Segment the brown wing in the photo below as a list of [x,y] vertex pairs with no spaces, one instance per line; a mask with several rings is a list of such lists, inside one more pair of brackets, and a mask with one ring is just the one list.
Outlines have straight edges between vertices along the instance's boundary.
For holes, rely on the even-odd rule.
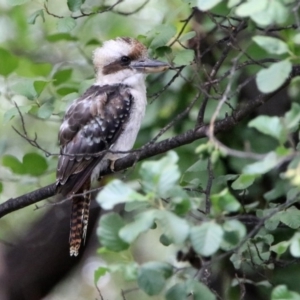
[[109,149],[122,131],[124,125],[128,118],[132,102],[132,97],[127,87],[123,85],[106,85],[101,87],[95,85],[88,89],[83,96],[74,102],[67,111],[59,132],[59,140],[61,148],[57,170],[57,191],[65,195],[77,192],[89,177],[95,167],[101,160],[105,154],[105,150]]

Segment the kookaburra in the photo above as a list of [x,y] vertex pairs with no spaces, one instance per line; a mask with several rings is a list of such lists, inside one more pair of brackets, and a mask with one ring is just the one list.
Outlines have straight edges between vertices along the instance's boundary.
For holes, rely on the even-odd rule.
[[144,115],[147,102],[146,97],[145,74],[165,71],[170,66],[166,63],[148,58],[147,48],[137,40],[131,38],[123,37],[107,41],[102,46],[94,51],[93,61],[96,72],[96,79],[94,84],[79,98],[72,103],[66,112],[59,133],[59,141],[61,148],[57,169],[57,192],[66,197],[72,198],[72,204],[70,228],[70,255],[77,256],[80,246],[86,235],[89,214],[90,194],[86,193],[90,188],[92,178],[98,177],[104,161],[108,160],[113,161],[127,154],[123,152],[131,150],[136,139]]

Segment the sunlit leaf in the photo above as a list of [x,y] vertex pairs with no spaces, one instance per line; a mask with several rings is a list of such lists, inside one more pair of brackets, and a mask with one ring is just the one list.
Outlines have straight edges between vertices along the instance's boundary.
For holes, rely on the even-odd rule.
[[124,183],[120,180],[116,179],[107,184],[99,193],[96,198],[98,203],[100,204],[102,208],[107,209],[112,209],[116,204],[128,202],[139,201],[147,201],[147,197],[135,191],[126,184]]
[[273,116],[275,117],[265,116],[259,116],[254,119],[248,123],[248,126],[257,130],[265,134],[273,137],[279,141],[279,142],[283,142],[286,140],[286,136],[284,128],[282,122],[279,117]]
[[166,210],[162,211],[157,212],[157,218],[162,227],[162,229],[164,233],[168,238],[168,239],[176,244],[180,244],[184,242],[187,237],[189,233],[190,228],[187,221]]
[[290,207],[284,211],[280,212],[280,221],[289,227],[293,229],[298,229],[300,226],[300,209],[299,211],[296,207],[292,206],[293,207]]
[[290,243],[289,242],[285,242],[289,245],[290,244],[290,252],[293,257],[299,258],[300,256],[300,233],[298,232],[296,232],[290,241]]
[[290,61],[288,60],[285,60],[271,64],[268,68],[260,70],[257,74],[256,79],[256,83],[258,87],[259,90],[264,93],[270,93],[277,90],[279,88],[283,85],[288,78],[292,70],[292,65]]
[[196,32],[195,31],[191,31],[189,32],[188,32],[182,35],[181,36],[179,39],[180,43],[181,41],[182,43],[187,41],[191,39],[196,36]]
[[119,235],[122,239],[123,240],[128,243],[132,243],[138,236],[140,234],[151,228],[154,222],[155,216],[157,212],[157,210],[148,210],[148,211],[137,214],[134,221],[126,225],[120,230]]
[[214,7],[222,1],[223,0],[197,0],[197,6],[200,10],[205,11],[212,9]]
[[172,189],[176,184],[180,176],[179,169],[177,163],[178,159],[178,155],[174,151],[170,151],[164,157],[159,160],[155,161],[147,161],[143,163],[140,170],[140,174],[142,178],[142,185],[146,192],[155,193],[160,197],[167,197]]
[[285,113],[284,118],[284,124],[289,130],[294,131],[297,129],[298,129],[300,121],[300,105],[297,103],[293,102],[292,105],[291,109],[287,112]]
[[215,213],[235,212],[239,210],[240,206],[240,204],[233,195],[229,192],[228,188],[224,189],[220,193],[211,195],[211,200],[213,207]]
[[286,251],[288,248],[290,244],[290,242],[288,241],[284,241],[280,242],[276,244],[271,246],[270,249],[272,251],[279,255],[279,256],[286,252]]
[[219,248],[221,244],[223,236],[223,231],[222,227],[218,224],[214,222],[205,222],[200,225],[191,228],[190,236],[191,242],[195,251],[199,254],[205,256],[210,256],[214,254]]
[[254,175],[245,174],[241,174],[231,185],[232,189],[237,190],[241,190],[246,189],[253,184],[253,183],[256,178],[256,176]]
[[261,1],[253,0],[248,0],[246,1],[237,7],[236,11],[235,11],[238,16],[243,17],[251,16],[252,15],[262,11],[266,8],[268,4],[268,0],[259,0]]
[[298,293],[288,290],[287,286],[285,285],[277,285],[273,290],[271,296],[271,300],[300,300],[300,296]]
[[266,36],[255,36],[251,39],[270,54],[275,54],[279,55],[281,54],[288,53],[289,52],[288,45],[283,41],[277,38]]

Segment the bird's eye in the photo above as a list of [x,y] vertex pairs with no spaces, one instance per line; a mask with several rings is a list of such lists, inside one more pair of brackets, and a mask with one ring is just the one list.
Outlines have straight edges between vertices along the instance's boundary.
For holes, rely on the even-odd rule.
[[125,64],[129,64],[130,62],[130,58],[127,56],[122,56],[121,58],[121,62]]

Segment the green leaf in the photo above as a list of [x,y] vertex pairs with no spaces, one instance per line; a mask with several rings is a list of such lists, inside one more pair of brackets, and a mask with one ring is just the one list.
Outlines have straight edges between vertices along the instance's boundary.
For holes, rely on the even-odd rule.
[[144,189],[147,193],[155,193],[159,197],[163,198],[168,197],[171,190],[175,187],[177,182],[180,177],[179,169],[177,163],[178,159],[178,155],[174,151],[170,151],[161,159],[157,161],[147,161],[143,163],[140,169],[140,174],[142,178],[142,185]]
[[288,129],[293,132],[294,131],[298,129],[300,121],[300,105],[297,103],[293,102],[292,105],[291,109],[287,112],[285,113],[284,118],[284,124],[286,127]]
[[216,296],[212,293],[208,287],[201,282],[197,280],[193,279],[191,279],[186,282],[186,284],[188,293],[193,295],[193,299],[198,300],[216,300]]
[[27,174],[29,174],[33,176],[39,176],[41,175],[47,170],[48,166],[46,159],[42,156],[37,153],[28,153],[24,155],[23,160],[23,165]]
[[50,73],[52,69],[52,65],[48,63],[37,63],[30,60],[26,58],[23,57],[18,60],[19,61],[18,68],[16,72],[21,78],[23,77],[27,78],[32,76],[35,80],[35,82],[45,82],[47,83],[49,81],[41,79],[41,77],[47,77]]
[[239,221],[237,220],[228,220],[224,222],[223,227],[224,232],[223,239],[221,246],[222,250],[228,251],[236,247],[240,242],[246,235],[247,231],[245,225]]
[[150,229],[153,225],[155,217],[157,210],[148,210],[148,211],[140,213],[139,214],[135,216],[135,220],[132,222],[126,225],[120,230],[119,235],[121,239],[130,244],[131,243],[142,233]]
[[22,95],[26,97],[30,100],[35,100],[38,95],[34,87],[34,83],[35,81],[34,79],[22,78],[21,80],[17,82],[11,87],[12,91],[18,94]]
[[59,19],[57,23],[57,30],[62,33],[67,33],[74,29],[76,25],[76,21],[73,18],[69,17],[65,17],[60,19]]
[[271,300],[300,300],[300,296],[298,293],[294,292],[288,290],[286,285],[277,285],[273,290],[271,296]]
[[300,211],[295,207],[293,206],[284,211],[280,212],[280,221],[289,227],[293,229],[298,229],[300,226]]
[[255,22],[261,26],[266,26],[271,25],[275,23],[280,24],[284,23],[289,15],[289,11],[285,5],[283,5],[281,0],[272,0],[274,1],[262,0],[259,1],[255,0],[248,0],[248,1],[238,6],[236,10],[236,14],[241,17],[249,17]]
[[299,258],[300,256],[300,233],[298,232],[296,232],[290,241],[290,243],[289,242],[285,242],[289,245],[290,244],[290,252],[293,257]]
[[194,57],[194,51],[190,49],[185,49],[176,54],[175,58],[174,58],[173,62],[178,65],[188,65],[193,61]]
[[123,220],[118,214],[114,213],[110,213],[101,217],[97,231],[98,237],[99,235],[101,245],[113,251],[118,252],[123,250],[128,249],[129,245],[122,240],[119,236],[119,232],[122,227],[124,226],[124,222]]
[[66,41],[77,41],[77,38],[73,36],[72,36],[68,33],[57,33],[59,34],[55,34],[47,36],[46,37],[47,41],[51,42]]
[[150,45],[151,48],[155,49],[159,47],[165,46],[169,41],[176,33],[176,29],[173,25],[167,24],[157,25],[149,34],[151,35],[154,32],[155,35]]
[[141,267],[138,273],[137,283],[138,283],[139,288],[140,288],[147,294],[151,296],[159,294],[161,292],[165,285],[166,281],[161,271],[150,268],[150,269],[146,267]]
[[163,276],[166,279],[172,276],[173,274],[173,266],[170,264],[165,262],[155,261],[149,261],[151,262],[144,263],[141,268],[145,269],[146,270],[155,270],[160,272]]
[[231,185],[232,189],[237,190],[242,190],[246,189],[253,184],[253,183],[256,178],[256,176],[254,175],[245,174],[241,174]]
[[[264,225],[267,230],[271,231],[275,230],[278,226],[280,222],[279,217],[280,219],[280,215],[281,214],[277,213],[270,218],[266,220]],[[268,214],[268,210],[267,212],[266,210],[264,216]]]
[[46,102],[38,109],[37,116],[42,119],[47,119],[52,115],[54,108],[53,103],[50,102]]
[[271,246],[270,249],[272,251],[279,255],[279,256],[285,253],[288,248],[290,244],[290,242],[288,241],[283,241],[281,242],[280,242],[276,244]]
[[300,33],[299,33],[295,34],[295,36],[293,38],[294,43],[298,45],[300,44]]
[[185,241],[188,236],[189,232],[189,225],[185,219],[180,218],[173,213],[166,210],[162,211],[162,210],[157,212],[157,218],[162,227],[162,229],[164,233],[168,239],[176,244],[181,244]]
[[202,11],[206,11],[211,9],[221,2],[223,1],[221,0],[197,0],[197,5],[198,9],[200,9]]
[[268,68],[260,70],[257,74],[256,79],[256,83],[259,90],[264,93],[270,93],[277,90],[279,88],[285,83],[289,76],[292,70],[292,66],[291,62],[287,59],[282,61],[271,64]]
[[235,10],[236,14],[237,15],[241,17],[247,17],[253,15],[262,11],[266,8],[268,4],[268,0],[259,0],[261,1],[253,0],[248,0],[237,7],[236,12]]
[[181,36],[179,39],[180,42],[182,43],[187,41],[191,39],[196,36],[196,32],[195,31],[192,31],[188,32],[182,35]]
[[75,12],[79,10],[80,10],[80,9],[82,5],[85,1],[86,0],[67,0],[67,4],[70,11]]
[[11,155],[4,155],[2,158],[2,165],[11,169],[12,172],[16,174],[25,174],[26,172],[25,168],[21,162],[15,157]]
[[266,173],[275,167],[276,167],[279,161],[278,157],[277,157],[276,153],[272,152],[270,152],[260,161],[248,165],[243,169],[243,173],[248,174],[253,174],[251,175],[258,174],[262,174]]
[[140,194],[135,191],[127,185],[120,180],[116,179],[108,183],[98,194],[96,199],[99,204],[100,204],[102,208],[107,209],[112,209],[116,204],[128,202],[141,201],[148,201],[147,197]]
[[201,171],[205,171],[207,169],[207,165],[208,161],[207,159],[200,159],[197,161],[186,170],[185,173],[191,172],[195,172],[197,173]]
[[109,269],[105,267],[101,267],[97,269],[94,273],[94,283],[96,287],[97,285],[97,284],[100,278],[105,275],[108,271]]
[[215,214],[216,213],[231,212],[235,212],[239,210],[240,208],[240,204],[233,195],[229,192],[228,188],[225,188],[224,190],[217,194],[215,194],[211,195],[211,200]]
[[[15,107],[13,107],[5,112],[3,118],[3,124],[5,124],[9,122],[10,120],[16,116],[19,116],[19,112],[17,108]],[[27,113],[32,109],[33,105],[26,105],[24,106],[18,106],[19,110],[20,110],[21,114],[23,114]]]
[[178,283],[174,285],[168,290],[167,291],[165,295],[166,300],[179,300],[186,299],[187,295],[186,289],[186,285],[183,283]]
[[262,48],[266,51],[271,54],[275,54],[279,55],[284,54],[289,52],[289,49],[287,44],[283,41],[277,38],[266,36],[255,36],[252,38],[255,43],[256,43]]
[[222,227],[214,222],[203,222],[200,226],[196,226],[191,229],[190,236],[191,242],[195,251],[199,254],[205,256],[210,256],[214,254],[219,248],[221,244],[223,236],[223,231]]
[[69,87],[63,86],[65,87],[61,87],[56,91],[57,93],[58,94],[62,96],[67,96],[65,95],[73,94],[78,92],[77,87]]
[[3,185],[1,181],[0,183],[0,193],[4,192],[3,191]]
[[30,1],[31,0],[11,0],[7,1],[8,4],[12,6],[15,6],[24,4]]
[[1,60],[0,67],[0,74],[4,76],[7,76],[15,70],[18,66],[18,59],[9,52],[6,50],[2,48],[0,48],[0,62]]
[[241,0],[229,0],[227,5],[229,9],[230,8],[231,8],[241,3]]
[[254,128],[262,133],[273,137],[282,143],[286,140],[286,136],[283,125],[279,117],[273,116],[275,117],[265,116],[259,116],[254,119],[248,123],[248,127],[253,128]]
[[34,88],[38,96],[41,94],[47,84],[47,81],[37,80],[35,81],[34,82]]
[[72,72],[74,70],[70,69],[64,69],[62,70],[58,70],[53,76],[53,80],[54,80],[53,84],[56,86],[61,84],[67,81],[71,78]]
[[41,9],[36,11],[28,18],[27,23],[30,24],[35,24],[36,21],[38,17],[41,17],[43,21],[44,22],[45,22],[44,11],[45,10]]

